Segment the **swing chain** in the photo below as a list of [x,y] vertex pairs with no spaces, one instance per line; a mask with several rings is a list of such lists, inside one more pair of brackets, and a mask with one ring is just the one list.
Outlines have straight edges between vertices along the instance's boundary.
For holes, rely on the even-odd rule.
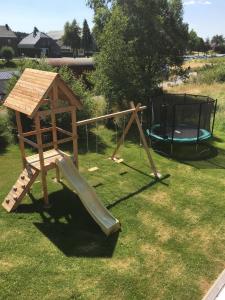
[[86,129],[86,143],[87,153],[89,153],[89,134],[88,129],[88,125],[87,123],[85,127]]

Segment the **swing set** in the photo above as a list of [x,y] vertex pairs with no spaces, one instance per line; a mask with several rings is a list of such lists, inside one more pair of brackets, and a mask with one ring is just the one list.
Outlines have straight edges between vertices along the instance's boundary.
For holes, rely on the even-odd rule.
[[[95,191],[86,181],[79,172],[78,153],[78,139],[77,128],[80,126],[86,126],[86,133],[88,136],[88,124],[97,123],[102,120],[119,117],[131,114],[130,118],[111,156],[112,161],[119,162],[116,156],[130,128],[135,120],[140,134],[140,139],[148,158],[149,164],[155,178],[160,180],[161,176],[157,170],[151,155],[138,114],[147,108],[139,103],[135,106],[133,102],[130,103],[131,107],[130,109],[85,120],[77,121],[77,110],[82,109],[82,104],[79,99],[66,84],[62,79],[58,73],[48,72],[31,69],[25,69],[25,70],[3,104],[8,108],[15,110],[18,133],[19,145],[22,159],[23,169],[16,182],[5,198],[2,204],[6,211],[10,212],[16,209],[30,189],[39,174],[41,175],[41,181],[45,208],[49,207],[47,180],[47,172],[52,169],[56,169],[56,178],[59,183],[60,179],[60,172],[63,174],[73,191],[76,191],[80,199],[87,210],[92,217],[105,233],[107,235],[119,230],[120,224],[104,206],[98,197]],[[61,114],[66,112],[71,114],[71,131],[63,129],[57,126],[56,115]],[[24,114],[32,120],[34,120],[34,130],[25,132],[21,121],[21,114]],[[71,157],[59,149],[59,145],[69,142],[73,143],[73,153]],[[33,147],[38,153],[30,156],[26,156],[26,152],[25,143]],[[51,126],[42,128],[40,120],[50,117],[51,122]],[[46,143],[42,136],[46,133],[51,133],[52,137],[52,141]],[[60,132],[68,137],[60,138]],[[87,149],[89,149],[89,141],[87,137]],[[98,144],[96,138],[96,151],[98,151]],[[64,101],[65,104],[61,105],[59,99]],[[49,109],[43,108],[47,104]]]
[[[114,113],[104,115],[97,117],[76,122],[77,127],[81,126],[85,126],[86,130],[87,152],[89,152],[89,140],[88,125],[95,123],[97,129],[97,122],[108,119],[115,119],[115,118],[131,114],[130,118],[128,122],[125,127],[125,122],[124,122],[122,135],[118,141],[118,135],[117,126],[115,123],[116,131],[116,141],[117,145],[110,158],[112,160],[118,163],[123,162],[123,159],[118,159],[116,156],[120,148],[124,143],[125,138],[127,135],[133,123],[136,122],[137,127],[139,131],[140,137],[140,147],[143,146],[147,156],[152,173],[155,178],[160,179],[162,175],[158,172],[151,155],[142,127],[142,115],[143,111],[148,107],[144,106],[141,106],[140,102],[136,107],[132,101],[130,104],[131,108],[130,109]],[[87,169],[91,172],[98,170],[98,167],[95,167]],[[98,149],[97,140],[97,135],[96,138],[96,154]],[[139,118],[138,113],[141,112],[141,121]]]

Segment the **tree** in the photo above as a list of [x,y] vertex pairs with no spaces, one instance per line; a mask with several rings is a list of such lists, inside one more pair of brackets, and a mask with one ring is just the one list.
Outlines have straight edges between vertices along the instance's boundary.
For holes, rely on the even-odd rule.
[[8,64],[10,60],[12,60],[15,54],[15,53],[12,47],[4,46],[3,48],[2,46],[0,53],[1,57],[3,57],[6,61]]
[[80,33],[81,35],[81,30],[78,24],[75,19],[71,22],[73,23],[66,22],[64,26],[64,34],[62,38],[64,45],[71,47],[72,51],[74,56],[76,49],[79,49],[80,47],[81,40]]
[[92,48],[92,37],[89,26],[88,27],[88,23],[86,19],[85,19],[83,23],[82,36],[81,44],[85,51],[90,51]]
[[[99,33],[95,35],[100,52],[96,57],[96,72],[94,75],[95,87],[99,93],[104,93],[111,100],[116,100],[120,99],[121,103],[125,100],[133,100],[147,102],[149,98],[157,87],[162,78],[165,68],[181,66],[185,50],[187,46],[188,32],[187,25],[183,23],[183,8],[181,0],[136,0],[132,1],[128,0],[119,0],[117,1],[111,1],[111,5],[102,5],[102,0],[99,8],[95,1],[95,32]],[[99,10],[104,10],[104,22],[99,22]]]
[[220,53],[225,53],[225,40],[223,36],[224,35],[216,35],[212,37],[211,44],[213,50]]
[[188,49],[190,52],[197,51],[199,43],[199,38],[196,32],[192,29],[189,33],[188,45]]
[[205,51],[206,55],[211,49],[211,45],[210,40],[208,37],[205,41]]

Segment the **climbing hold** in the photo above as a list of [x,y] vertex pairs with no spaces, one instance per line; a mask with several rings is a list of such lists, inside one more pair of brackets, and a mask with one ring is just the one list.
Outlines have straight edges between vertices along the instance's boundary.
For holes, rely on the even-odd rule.
[[8,199],[6,199],[6,203],[9,204],[10,200]]
[[13,189],[16,193],[17,190],[17,187],[13,187]]
[[25,178],[24,174],[23,176],[22,174],[21,179],[24,180]]

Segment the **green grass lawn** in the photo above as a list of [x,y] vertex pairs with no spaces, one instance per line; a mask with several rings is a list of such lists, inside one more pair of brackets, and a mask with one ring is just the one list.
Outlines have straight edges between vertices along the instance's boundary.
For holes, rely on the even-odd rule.
[[[224,268],[225,263],[225,179],[224,175],[225,161],[225,134],[217,132],[217,139],[213,142],[214,150],[212,157],[201,161],[176,161],[153,153],[154,159],[161,173],[167,177],[158,183],[151,176],[144,150],[129,139],[119,154],[125,159],[125,163],[117,164],[107,159],[113,148],[115,140],[111,131],[102,128],[99,132],[99,154],[94,153],[95,144],[92,140],[93,152],[84,153],[84,149],[80,149],[80,170],[82,174],[95,189],[99,197],[115,217],[119,219],[123,230],[107,239],[87,213],[74,193],[68,189],[65,182],[58,184],[53,181],[54,172],[49,172],[48,178],[49,196],[53,207],[47,211],[43,211],[41,199],[41,186],[38,178],[32,189],[32,197],[27,196],[16,213],[8,214],[0,207],[0,299],[138,299],[191,299],[201,299],[212,283]],[[0,197],[2,201],[21,172],[21,164],[18,146],[14,145],[2,150],[0,157]],[[99,170],[93,173],[87,173],[87,167],[98,166]]]

